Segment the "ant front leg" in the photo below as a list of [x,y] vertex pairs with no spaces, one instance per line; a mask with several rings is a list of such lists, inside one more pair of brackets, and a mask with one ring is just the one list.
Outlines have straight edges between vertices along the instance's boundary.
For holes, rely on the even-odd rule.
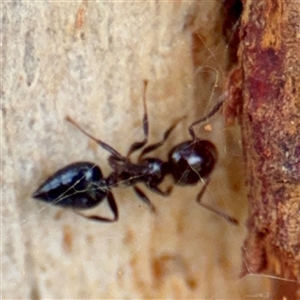
[[87,216],[77,211],[73,211],[77,214],[87,219],[94,221],[101,222],[105,222],[110,223],[118,221],[119,216],[118,211],[117,205],[114,198],[113,194],[110,192],[108,192],[107,195],[108,204],[113,214],[113,218],[108,218],[95,215],[93,215]]
[[235,225],[238,225],[238,221],[234,218],[230,216],[227,214],[215,209],[212,207],[206,204],[201,202],[202,201],[202,197],[210,181],[210,178],[207,178],[204,183],[204,184],[202,188],[197,196],[196,200],[198,204],[210,211],[214,213],[223,218],[229,222]]
[[140,149],[145,145],[147,144],[148,140],[149,130],[149,126],[147,110],[146,101],[146,92],[148,84],[148,80],[144,80],[144,84],[143,101],[144,108],[143,125],[144,138],[143,141],[139,142],[136,142],[132,144],[128,152],[126,157],[128,160],[132,153]]
[[184,116],[176,121],[175,122],[170,128],[166,130],[161,141],[150,145],[145,148],[140,154],[138,158],[139,163],[140,162],[146,154],[147,154],[157,149],[163,145],[165,145],[164,144],[170,135],[171,133],[176,127],[180,121],[182,121],[183,118],[185,118]]
[[154,206],[149,199],[144,193],[144,192],[137,187],[135,186],[133,186],[133,188],[135,192],[142,201],[148,205],[153,213],[155,213],[155,208]]
[[223,105],[225,101],[226,98],[224,97],[227,95],[221,95],[223,96],[219,97],[219,101],[217,102],[213,108],[207,115],[200,119],[192,123],[189,127],[189,132],[193,140],[196,140],[197,138],[193,127],[200,124],[207,122],[210,118],[216,114]]

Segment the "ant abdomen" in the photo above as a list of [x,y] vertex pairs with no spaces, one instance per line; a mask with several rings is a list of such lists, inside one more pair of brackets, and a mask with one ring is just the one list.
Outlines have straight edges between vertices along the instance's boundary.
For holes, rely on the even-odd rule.
[[176,184],[181,185],[190,185],[197,184],[201,180],[206,179],[211,173],[217,160],[217,151],[215,146],[210,142],[206,140],[202,140],[196,139],[197,140],[192,140],[181,143],[172,148],[168,155],[170,172],[172,175]]
[[98,166],[89,162],[78,162],[69,165],[59,170],[46,180],[36,191],[33,195],[34,198],[56,205],[78,209],[86,209],[91,208],[99,204],[106,196],[106,189],[100,187],[105,185],[105,181],[103,178],[102,172]]

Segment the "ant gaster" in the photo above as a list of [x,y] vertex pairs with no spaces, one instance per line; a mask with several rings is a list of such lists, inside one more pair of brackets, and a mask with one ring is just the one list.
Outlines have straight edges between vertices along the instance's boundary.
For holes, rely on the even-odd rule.
[[[200,205],[224,218],[234,224],[238,224],[237,220],[201,202],[202,197],[210,181],[210,176],[217,160],[217,150],[213,143],[196,137],[193,127],[207,121],[220,109],[224,101],[222,98],[209,113],[189,126],[190,140],[181,143],[173,147],[168,154],[168,162],[154,157],[143,157],[147,154],[157,149],[163,145],[180,120],[176,122],[164,133],[163,138],[160,142],[145,147],[138,156],[137,163],[133,163],[130,158],[131,154],[144,147],[148,141],[149,124],[146,103],[146,93],[148,81],[144,81],[144,87],[143,100],[144,108],[143,127],[144,137],[143,141],[133,143],[126,156],[122,156],[119,152],[104,142],[92,136],[79,126],[75,121],[68,117],[66,119],[104,149],[110,153],[108,160],[109,164],[113,171],[107,178],[103,177],[101,170],[97,165],[89,162],[79,162],[71,164],[59,170],[44,182],[33,195],[34,198],[48,202],[52,204],[75,209],[76,213],[88,219],[105,222],[114,222],[118,220],[118,208],[111,189],[120,184],[124,184],[133,188],[138,197],[154,212],[155,208],[149,199],[140,188],[135,185],[141,181],[151,190],[163,196],[168,196],[173,188],[169,187],[166,191],[161,190],[158,186],[167,174],[171,174],[176,184],[184,186],[197,184],[200,180],[204,183],[196,199]],[[80,213],[77,209],[91,209],[101,203],[106,198],[113,215],[113,219],[94,215],[86,216]]]

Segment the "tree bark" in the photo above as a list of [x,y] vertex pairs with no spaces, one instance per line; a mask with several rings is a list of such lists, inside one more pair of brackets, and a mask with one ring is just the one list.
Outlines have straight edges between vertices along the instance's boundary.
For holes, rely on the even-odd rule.
[[264,274],[278,278],[274,282],[271,294],[274,299],[297,299],[300,295],[300,74],[300,41],[299,37],[300,7],[298,1],[275,0],[275,1],[243,0],[243,12],[239,34],[240,42],[238,53],[238,65],[232,72],[228,86],[231,98],[227,106],[227,120],[231,123],[236,116],[241,124],[243,147],[246,166],[250,215],[247,222],[248,234],[243,249],[244,264],[243,269],[243,274]]

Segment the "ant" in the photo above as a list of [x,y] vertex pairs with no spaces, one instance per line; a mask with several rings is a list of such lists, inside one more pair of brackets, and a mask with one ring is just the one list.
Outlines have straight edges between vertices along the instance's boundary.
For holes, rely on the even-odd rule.
[[[170,150],[167,161],[152,157],[144,156],[162,146],[181,119],[177,121],[165,132],[161,141],[145,147],[138,156],[137,163],[133,163],[130,158],[133,153],[143,148],[148,143],[149,124],[146,103],[146,92],[148,83],[145,79],[144,84],[143,103],[144,107],[143,126],[144,139],[140,142],[133,143],[129,149],[126,156],[123,156],[111,146],[89,134],[68,116],[66,120],[72,124],[84,134],[93,140],[110,154],[108,162],[113,171],[107,178],[104,177],[99,166],[89,162],[79,162],[71,164],[59,170],[45,181],[33,194],[34,198],[48,202],[52,204],[75,209],[75,213],[92,220],[106,222],[116,222],[119,217],[117,205],[111,189],[121,183],[133,188],[138,197],[150,207],[151,211],[155,213],[155,208],[149,199],[136,184],[142,182],[151,190],[163,196],[168,196],[173,188],[171,186],[164,191],[158,187],[167,174],[172,174],[175,184],[184,186],[197,184],[200,180],[204,183],[196,199],[197,203],[234,224],[239,224],[236,219],[201,202],[202,197],[210,181],[210,177],[216,163],[218,154],[215,145],[209,141],[197,138],[193,128],[211,118],[223,105],[225,99],[221,99],[207,115],[189,126],[190,139],[175,146]],[[106,198],[113,214],[112,218],[93,215],[87,216],[80,213],[77,209],[88,209],[97,206]]]

